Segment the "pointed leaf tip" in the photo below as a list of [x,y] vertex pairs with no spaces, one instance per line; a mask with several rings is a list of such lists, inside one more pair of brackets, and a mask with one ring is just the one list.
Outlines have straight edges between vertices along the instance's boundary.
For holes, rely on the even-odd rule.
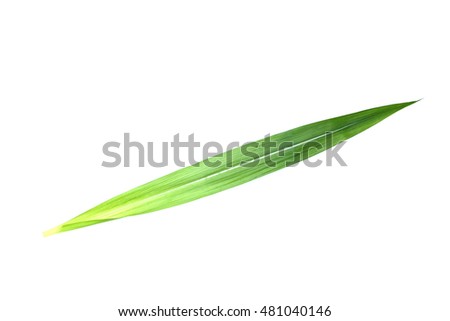
[[61,232],[61,226],[58,226],[43,232],[43,236],[46,237],[56,234],[60,232]]
[[418,102],[422,100],[424,98],[420,98],[420,99],[413,101],[403,103],[404,106],[405,104],[405,107],[409,106]]

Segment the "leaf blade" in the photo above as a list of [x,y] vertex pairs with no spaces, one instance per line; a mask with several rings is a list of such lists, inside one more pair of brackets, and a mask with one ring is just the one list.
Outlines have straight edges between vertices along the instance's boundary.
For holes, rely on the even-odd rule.
[[[70,220],[43,233],[47,236],[125,217],[148,213],[183,204],[245,183],[296,163],[315,155],[369,128],[398,111],[416,102],[412,101],[403,103],[378,107],[305,125],[271,136],[271,140],[276,145],[268,148],[263,146],[266,138],[242,146],[209,158],[189,167],[183,168],[112,198]],[[334,133],[331,142],[326,141],[328,132]],[[316,149],[309,149],[305,151],[307,144],[316,145]],[[253,155],[248,155],[248,149],[253,146]],[[281,148],[287,143],[292,143],[292,146]],[[211,167],[211,163],[220,164],[216,167]],[[268,160],[273,162],[273,166],[269,166]]]

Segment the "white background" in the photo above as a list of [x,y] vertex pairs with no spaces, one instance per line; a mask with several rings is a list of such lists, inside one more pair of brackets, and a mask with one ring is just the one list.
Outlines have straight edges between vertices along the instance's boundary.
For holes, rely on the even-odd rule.
[[[448,32],[450,28],[448,1],[174,1],[2,1],[0,5],[1,220],[0,227],[0,320],[117,320],[117,308],[172,307],[247,307],[257,311],[265,305],[331,305],[331,320],[450,320],[450,285],[448,185],[449,173],[448,121],[449,53]],[[130,132],[133,140],[161,142],[180,132],[182,138],[194,132],[198,141],[243,142],[312,122],[372,107],[425,98],[352,139],[341,150],[349,167],[289,168],[231,190],[172,209],[85,228],[45,238],[40,233],[117,194],[177,169],[174,165],[163,168],[102,168],[104,142],[122,141],[124,132]]]

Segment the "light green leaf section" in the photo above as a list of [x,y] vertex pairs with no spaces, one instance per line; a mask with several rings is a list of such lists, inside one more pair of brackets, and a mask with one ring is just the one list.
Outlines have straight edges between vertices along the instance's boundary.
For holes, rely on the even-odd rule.
[[376,124],[396,112],[416,102],[415,101],[384,106],[370,109],[302,126],[274,135],[270,137],[271,146],[263,145],[267,138],[233,149],[222,154],[211,157],[196,164],[176,171],[112,198],[58,226],[45,232],[45,236],[80,228],[125,217],[152,212],[182,204],[222,191],[247,182],[281,169],[317,154],[341,142],[350,138]]

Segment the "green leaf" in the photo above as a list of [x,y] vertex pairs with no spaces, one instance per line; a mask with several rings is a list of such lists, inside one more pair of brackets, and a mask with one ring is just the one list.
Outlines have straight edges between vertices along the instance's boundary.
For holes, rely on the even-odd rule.
[[301,161],[319,153],[367,129],[403,108],[417,101],[389,105],[370,109],[302,126],[270,137],[271,145],[267,145],[268,138],[253,142],[209,158],[191,166],[176,171],[119,195],[44,233],[45,236],[130,216],[152,212],[189,202],[222,191],[247,182]]

